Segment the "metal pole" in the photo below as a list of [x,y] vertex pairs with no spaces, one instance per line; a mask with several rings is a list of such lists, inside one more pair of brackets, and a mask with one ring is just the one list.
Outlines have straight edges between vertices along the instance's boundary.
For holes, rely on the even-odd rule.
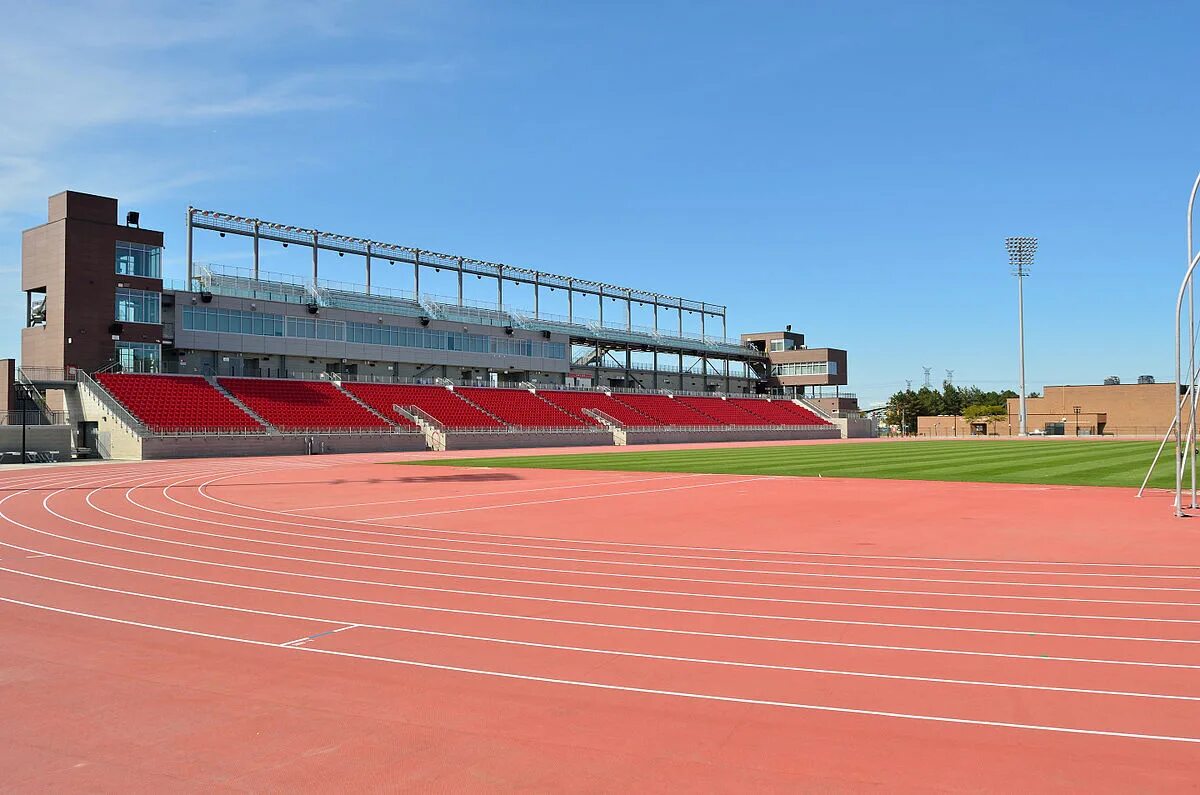
[[193,228],[192,219],[194,208],[190,206],[187,208],[186,223],[186,253],[185,251],[186,263],[187,289],[191,290],[194,273],[193,254]]
[[[1194,281],[1189,284],[1189,333],[1190,367],[1189,372],[1193,374],[1193,384],[1196,370],[1196,337]],[[1193,254],[1193,213],[1198,192],[1200,192],[1200,174],[1198,174],[1190,194],[1187,215],[1187,256],[1189,261]],[[1197,451],[1197,441],[1196,414],[1200,396],[1196,389],[1192,389],[1190,409],[1191,447],[1193,451]],[[1191,508],[1197,508],[1197,485],[1196,462],[1194,456],[1191,461]]]
[[257,281],[260,277],[260,224],[258,220],[255,220],[253,226],[254,231],[253,238],[253,278]]
[[366,286],[366,294],[371,294],[372,280],[371,244],[368,242],[366,245],[365,268]]
[[1018,272],[1018,308],[1020,373],[1019,378],[1019,436],[1027,436],[1027,420],[1026,397],[1024,341],[1023,316],[1023,275]]
[[[1175,386],[1176,393],[1182,384],[1182,343],[1180,325],[1182,318],[1182,305],[1186,290],[1191,283],[1196,266],[1200,263],[1200,252],[1190,262],[1178,292],[1176,308],[1175,343]],[[1184,516],[1182,502],[1182,485],[1183,447],[1181,415],[1184,403],[1189,399],[1191,394],[1186,394],[1181,400],[1176,394],[1175,405],[1175,413],[1173,423],[1175,431],[1176,452],[1175,481],[1175,508],[1176,516]],[[1195,373],[1189,373],[1190,382],[1188,389],[1190,393],[1195,385]]]
[[535,273],[533,283],[534,313],[534,318],[539,319],[539,287],[538,274]]
[[602,328],[604,325],[604,305],[603,300],[604,296],[602,286],[599,290],[598,298],[599,314],[599,324]]
[[414,253],[414,296],[418,301],[420,297],[420,250],[416,250]]
[[21,460],[22,464],[27,463],[26,421],[26,403],[24,399],[21,404],[22,406],[21,414],[22,424],[21,451]]
[[497,307],[499,310],[503,310],[503,271],[502,267],[497,267]]
[[572,280],[568,279],[567,284],[568,312],[568,322],[573,324],[573,297]]
[[458,263],[458,305],[461,307],[464,303],[464,289],[463,258],[459,257],[457,261]]
[[313,287],[316,288],[318,284],[318,273],[319,233],[317,230],[313,230],[313,252],[312,275]]
[[632,302],[631,293],[627,292],[627,297],[626,328],[627,332],[632,330]]
[[722,325],[722,342],[728,342],[727,325],[727,317],[724,310],[721,315]]

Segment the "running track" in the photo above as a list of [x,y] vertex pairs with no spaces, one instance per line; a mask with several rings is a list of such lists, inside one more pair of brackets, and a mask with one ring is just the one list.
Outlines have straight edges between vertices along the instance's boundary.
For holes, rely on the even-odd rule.
[[16,469],[0,475],[0,785],[16,790],[511,789],[601,790],[992,789],[1121,791],[1193,787],[1200,771],[1200,534],[1189,522],[1171,520],[1161,494],[1137,502],[1126,490],[720,476],[399,467],[381,464],[395,455],[178,462]]

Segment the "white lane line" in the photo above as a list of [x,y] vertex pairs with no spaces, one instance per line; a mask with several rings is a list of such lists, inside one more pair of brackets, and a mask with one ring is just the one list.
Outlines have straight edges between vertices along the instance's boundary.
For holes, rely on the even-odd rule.
[[873,710],[688,692],[521,674],[332,650],[312,646],[284,647],[272,642],[140,622],[44,605],[0,596],[0,601],[21,606],[84,618],[189,636],[305,653],[324,654],[332,656],[511,680],[538,682],[601,690],[673,697],[717,702],[779,707],[802,710],[912,720],[961,725],[983,726],[1079,735],[1200,744],[1200,738],[1195,737],[1114,731],[1038,724],[1030,724]]
[[[471,550],[378,541],[269,529],[265,527],[233,523],[229,519],[240,515],[220,512],[181,501],[169,495],[169,486],[159,491],[166,500],[186,509],[221,516],[221,522],[156,508],[135,499],[128,492],[124,499],[141,510],[190,522],[287,537],[382,547],[386,549],[409,549],[441,552],[452,555],[509,558],[621,567],[754,574],[773,576],[875,581],[978,585],[1002,587],[1134,591],[1168,591],[1200,594],[1200,588],[1157,586],[1050,583],[944,578],[841,574],[817,572],[795,572],[623,561],[612,561],[560,556]],[[461,566],[573,574],[588,576],[756,587],[813,590],[855,590],[821,586],[757,581],[713,579],[552,568],[393,554],[361,550],[271,542],[250,536],[217,536],[255,544],[271,544],[345,554]],[[330,530],[327,526],[278,521],[280,525]],[[1007,598],[1002,594],[978,594],[1000,598]],[[198,532],[174,526],[180,532]]]
[[280,644],[284,646],[298,646],[314,640],[355,628],[362,628],[407,634],[467,640],[486,643],[598,655],[764,670],[888,680],[1109,696],[1200,702],[1200,696],[1069,687],[855,671],[659,654],[517,640],[513,639],[361,622],[353,623],[328,618],[246,608],[127,590],[34,574],[0,566],[0,571],[66,585],[138,598],[241,613],[345,626],[299,638]]
[[[112,592],[168,601],[178,603],[264,615],[276,617],[295,618],[300,618],[286,614],[252,610],[211,604],[138,593],[113,589],[61,580],[56,581]],[[355,624],[348,624],[331,630],[300,638],[280,644],[282,646],[299,646],[314,640],[339,633],[363,625]],[[13,571],[9,569],[0,569],[6,571]],[[1200,700],[1198,696],[1196,700]]]
[[[806,601],[776,597],[718,594],[700,592],[629,588],[625,587],[499,577],[392,567],[240,550],[235,550],[136,534],[105,527],[105,532],[166,544],[197,548],[237,555],[260,557],[323,565],[411,575],[582,590],[592,590],[724,600],[747,601],[790,604],[802,604]],[[961,599],[1008,600],[1102,604],[1151,607],[1200,607],[1200,603],[1168,601],[1102,599],[1072,597],[983,594],[969,593],[793,584],[785,587],[806,590],[917,596],[930,596]],[[279,547],[345,554],[354,553],[325,547],[253,539],[159,524],[109,512],[95,505],[92,492],[85,496],[85,503],[98,512],[129,522],[191,535]],[[375,556],[456,565],[452,562],[420,557],[376,554]],[[510,568],[558,573],[579,574],[576,570],[537,569],[532,567],[488,565],[493,568]],[[140,508],[179,519],[185,517],[156,510],[129,500]],[[56,492],[43,499],[43,508],[60,518],[68,519],[50,509],[48,501]]]
[[[1194,669],[1200,670],[1200,665],[1091,658],[1061,657],[948,649],[912,646],[902,646],[802,639],[791,639],[792,643],[817,646],[847,648],[864,648],[891,651],[1016,659],[1024,659],[1150,667]],[[632,606],[632,609],[660,612],[719,615],[746,618],[762,618],[784,620],[795,620],[786,616],[760,616],[730,613],[716,613],[678,608],[660,608],[645,606]],[[494,598],[503,598],[612,607],[622,607],[621,605],[528,597],[499,594],[482,594],[468,591],[460,592],[447,589],[437,589],[443,592],[488,596]],[[273,570],[227,564],[212,564],[207,562],[151,553],[143,553],[151,556],[242,570],[281,574],[291,574]],[[367,584],[406,589],[415,587],[394,583],[387,583],[327,577],[319,575],[294,574],[298,576],[360,584]],[[32,530],[37,533],[71,541],[72,539],[44,531]],[[92,542],[81,542],[86,544],[114,549],[122,549]]]
[[[468,493],[401,499],[372,501],[343,504],[307,507],[276,511],[274,513],[298,514],[316,511],[366,507],[381,505],[402,504],[459,499],[472,499],[559,490],[588,488],[603,486],[619,486],[632,483],[700,477],[704,475],[693,473],[685,473],[657,477],[637,478],[578,484],[571,484],[489,492],[473,491]],[[305,517],[309,518],[327,518],[325,517]]]
[[[365,521],[338,517],[295,517],[326,522],[318,524],[276,518],[278,512],[221,499],[206,493],[206,482],[196,489],[197,495],[206,500],[227,507],[217,510],[174,498],[169,492],[182,487],[168,486],[160,490],[165,498],[189,510],[297,528],[309,528],[391,539],[403,539],[504,548],[535,549],[552,551],[680,560],[755,563],[784,566],[810,566],[814,567],[1018,575],[1023,576],[1103,577],[1135,579],[1200,581],[1200,575],[1135,574],[1092,572],[1040,571],[946,567],[835,563],[820,561],[775,561],[738,557],[686,555],[615,550],[595,550],[540,544],[529,544],[453,538],[432,538],[428,535],[416,535],[336,526],[328,523],[359,524]],[[582,560],[600,565],[637,565],[670,568],[758,573],[780,576],[837,576],[831,574],[796,572],[775,569],[757,570],[660,564],[639,564],[634,562],[588,559]],[[347,543],[369,543],[377,545],[456,552],[461,549],[442,547],[429,547],[335,537],[329,539]],[[397,524],[396,528],[408,528],[429,533],[444,533],[472,535],[469,531],[454,531]],[[258,516],[228,511],[229,507],[244,508],[262,515]],[[279,533],[264,528],[235,525],[247,529]],[[462,549],[467,554],[503,554]],[[574,560],[557,556],[544,556],[548,559]],[[918,580],[939,581],[927,578],[897,578]],[[1029,582],[1019,584],[1035,586],[1043,583]],[[292,535],[320,538],[301,533]],[[1069,584],[1061,584],[1056,587],[1074,587]]]
[[[720,638],[785,643],[803,643],[802,639],[784,637],[692,630],[588,621],[542,616],[471,610],[413,603],[396,602],[250,585],[178,575],[105,563],[55,554],[47,553],[43,556],[91,567],[219,587],[355,604],[361,604],[424,612],[441,613],[529,622],[698,637]],[[1046,637],[1112,641],[1127,641],[1178,644],[1200,644],[1200,639],[1188,639],[1053,632],[863,621],[809,617],[787,617],[788,621],[805,623],[970,633],[1042,638]],[[0,545],[22,550],[27,549],[1,540]]]
[[[808,551],[790,551],[656,544],[510,534],[481,531],[435,528],[402,524],[381,526],[442,534],[533,541],[626,547],[638,549],[661,549],[679,551],[703,551],[736,554],[758,554],[772,556],[792,555],[840,559],[883,560],[1008,565],[1097,567],[1200,570],[1200,565],[1077,562],[1071,561],[1045,561],[873,555]],[[1101,576],[1199,579],[1200,575],[1176,575],[1073,572],[1052,572],[1066,576]],[[218,478],[197,488],[198,493],[210,501],[233,507],[274,515],[272,511],[250,505],[228,501],[212,495],[205,490],[211,483],[225,478]],[[868,567],[854,564],[827,564],[811,561],[769,561],[732,558],[737,561],[768,563],[783,565],[837,565],[855,567]],[[932,567],[874,566],[880,568],[915,568],[923,570],[973,571],[992,572],[985,570]],[[308,517],[353,524],[372,524],[375,520],[340,519],[329,517]],[[995,573],[1027,574],[1033,575],[1042,573],[995,569]],[[596,550],[604,554],[636,554],[615,550]],[[726,559],[707,556],[695,556],[699,559]],[[238,515],[247,519],[263,519],[259,517]],[[194,509],[200,506],[186,504]],[[225,477],[232,477],[240,473],[234,473]]]
[[[60,535],[22,525],[8,516],[7,520],[33,532],[71,542],[132,554],[197,564],[307,578],[429,592],[456,594],[527,601],[606,607],[657,612],[782,620],[797,620],[785,615],[780,616],[600,602],[432,587],[381,581],[363,580],[230,564],[225,564],[120,547]],[[1185,624],[1200,624],[1200,619],[1045,613],[923,606],[908,606],[873,603],[842,602],[823,600],[791,600],[796,604],[893,610],[1013,616],[1081,620],[1101,620]],[[156,539],[108,529],[67,517],[49,508],[44,499],[43,506],[47,512],[68,523],[101,531],[150,540]],[[187,547],[210,549],[220,549],[182,542],[172,542]],[[93,507],[99,512],[123,521],[130,519]],[[296,560],[285,556],[273,556],[286,560]],[[173,529],[160,525],[151,525],[168,529]]]
[[737,485],[777,479],[771,476],[762,476],[689,485],[619,492],[611,492],[599,495],[586,495],[530,501],[451,509],[427,512],[378,517],[362,521],[366,524],[374,524],[385,520],[454,514],[538,505],[551,504],[636,495],[652,494],[730,485]]

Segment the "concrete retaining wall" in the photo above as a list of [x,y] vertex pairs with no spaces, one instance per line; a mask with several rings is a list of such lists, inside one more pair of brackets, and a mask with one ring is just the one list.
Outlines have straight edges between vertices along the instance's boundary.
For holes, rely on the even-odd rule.
[[[27,425],[26,430],[25,447],[26,451],[39,452],[58,451],[59,460],[70,460],[73,449],[71,427],[66,425]],[[14,461],[20,460],[22,429],[20,425],[10,426],[0,426],[0,454],[14,453],[18,454],[15,459],[8,455],[7,460]]]
[[611,431],[602,430],[573,433],[485,433],[455,432],[451,430],[446,433],[446,450],[495,449],[582,446],[613,446],[613,439]]
[[299,435],[212,436],[145,437],[142,441],[141,458],[148,459],[290,455],[303,455],[309,452],[307,439],[312,437],[315,453],[347,453],[420,451],[426,449],[425,435],[420,433],[399,433],[395,434],[336,434],[307,436]]
[[825,429],[803,430],[724,429],[690,431],[686,430],[658,429],[626,429],[626,445],[680,443],[790,440],[829,439],[841,438],[841,430],[834,426]]
[[839,427],[842,438],[872,438],[877,435],[875,423],[871,419],[859,417],[861,418],[836,418],[832,421]]

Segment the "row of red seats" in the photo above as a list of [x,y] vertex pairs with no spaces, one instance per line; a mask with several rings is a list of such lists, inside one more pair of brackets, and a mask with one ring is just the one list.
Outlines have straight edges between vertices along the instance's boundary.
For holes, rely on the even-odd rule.
[[217,380],[222,387],[269,423],[281,430],[330,429],[387,429],[393,426],[357,403],[331,383],[320,381],[296,381],[280,379],[222,378]]
[[451,390],[441,386],[406,385],[365,383],[344,383],[345,388],[376,411],[396,421],[402,421],[401,416],[394,411],[394,406],[405,408],[414,406],[435,419],[447,428],[460,429],[492,429],[504,427],[503,423],[486,413]]
[[[450,429],[582,427],[603,425],[583,409],[594,409],[629,427],[686,426],[824,425],[828,423],[804,407],[785,399],[724,398],[646,393],[606,393],[595,391],[544,390],[534,393],[524,389],[466,387],[453,390],[441,386],[347,383],[343,387],[360,401],[390,420],[391,424],[366,409],[331,383],[247,378],[221,378],[221,385],[266,421],[283,430],[335,428],[384,430],[396,425],[410,429],[415,426],[393,407],[416,407]],[[199,376],[172,376],[109,374],[98,377],[103,385],[152,430],[217,430],[262,431],[262,426]]]
[[240,408],[230,401],[201,376],[169,376],[109,373],[97,376],[98,382],[134,416],[153,431],[168,432],[199,430],[245,432],[265,432],[263,426]]
[[461,396],[477,405],[507,424],[518,427],[544,428],[580,427],[590,424],[526,389],[471,387],[464,387],[456,390]]

